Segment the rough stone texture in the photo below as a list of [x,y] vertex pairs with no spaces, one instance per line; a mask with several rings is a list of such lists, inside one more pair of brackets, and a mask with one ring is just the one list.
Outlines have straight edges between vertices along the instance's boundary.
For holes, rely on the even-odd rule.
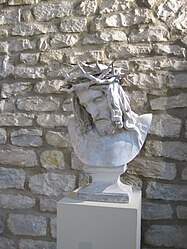
[[186,248],[187,240],[186,234],[187,232],[187,226],[181,226],[163,225],[152,225],[145,234],[145,242],[151,245],[162,246],[180,248]]
[[2,234],[4,230],[4,226],[1,216],[0,218],[0,234]]
[[187,157],[187,143],[183,142],[171,141],[164,142],[156,141],[150,141],[146,143],[146,150],[147,154],[156,157],[164,157],[174,159],[181,161],[186,161]]
[[56,249],[56,244],[55,242],[51,242],[38,240],[37,241],[25,239],[21,239],[19,243],[19,249],[45,249],[43,248],[48,249]]
[[36,19],[36,20],[41,21],[47,21],[54,18],[58,18],[71,15],[72,9],[72,3],[67,1],[66,1],[62,3],[48,3],[38,4],[34,9],[34,15]]
[[175,178],[177,172],[175,163],[171,163],[153,160],[147,160],[140,158],[136,159],[128,166],[128,173],[132,174],[141,175],[145,177],[149,177],[157,179],[161,179],[172,180]]
[[67,125],[69,118],[69,117],[63,115],[47,114],[42,114],[37,116],[37,123],[42,127],[51,128],[58,127],[67,126]]
[[47,150],[49,151],[45,151],[41,154],[40,159],[42,166],[43,167],[47,169],[61,169],[65,167],[64,162],[64,156],[62,152],[61,151],[53,150]]
[[33,79],[40,78],[44,78],[44,68],[42,67],[33,68],[33,67],[17,66],[15,68],[15,77],[20,78],[26,78],[26,79],[28,78]]
[[23,53],[21,54],[20,55],[20,61],[28,65],[33,65],[37,64],[37,63],[39,60],[39,55],[41,54],[37,53],[32,54],[30,53]]
[[[30,115],[23,113],[0,113],[0,126],[31,126],[33,123],[34,115],[32,114],[28,114]],[[4,104],[3,106],[5,107]]]
[[79,17],[75,18],[63,18],[61,22],[60,27],[62,32],[82,32],[87,30],[87,20],[86,18],[82,18]]
[[17,214],[10,214],[7,223],[8,221],[8,226],[11,232],[16,235],[25,235],[38,236],[42,236],[46,235],[46,227],[47,225],[46,218],[42,216],[31,215]]
[[6,209],[25,209],[34,207],[36,200],[27,196],[25,196],[18,194],[14,195],[8,194],[1,194],[0,199],[0,207]]
[[29,93],[31,91],[32,87],[32,83],[30,82],[21,82],[12,84],[4,83],[2,86],[1,97],[4,98],[10,98],[12,96],[16,96],[25,95]]
[[48,131],[46,134],[46,140],[48,144],[53,146],[61,148],[68,147],[70,146],[70,144],[68,140],[68,133],[64,134],[61,132]]
[[[186,116],[187,98],[186,94],[187,82],[187,63],[186,59],[187,43],[186,0],[72,0],[50,1],[28,0],[0,0],[0,159],[0,187],[1,191],[0,204],[0,249],[56,249],[55,228],[52,223],[56,213],[56,202],[70,191],[91,181],[90,177],[82,172],[83,165],[76,157],[71,148],[67,131],[67,124],[72,111],[72,97],[59,89],[65,85],[64,76],[70,65],[82,61],[91,63],[97,60],[106,64],[114,61],[115,65],[124,69],[124,77],[121,82],[124,89],[130,97],[132,109],[139,114],[153,112],[153,122],[146,142],[139,156],[128,165],[128,170],[122,177],[123,182],[132,184],[134,189],[142,189],[143,197],[143,212],[142,249],[149,249],[185,248],[187,243],[183,225],[186,221],[186,188],[187,172],[186,168],[187,152],[186,142],[187,136],[187,125]],[[46,234],[39,237],[34,235],[17,235],[10,231],[7,225],[8,213],[28,216],[33,214],[48,217],[45,224]],[[19,231],[25,227],[17,225],[15,229]],[[23,217],[20,222],[24,223]]]
[[59,103],[58,99],[51,97],[26,97],[28,98],[24,98],[18,99],[17,104],[17,106],[19,110],[32,111],[39,111],[37,112],[44,111],[54,111],[58,109],[59,107]]
[[35,24],[24,24],[16,25],[12,30],[12,35],[16,36],[30,36],[40,34],[44,34],[53,32],[57,31],[57,27],[55,25],[51,24],[37,24],[33,23]]
[[24,150],[20,148],[18,149],[17,147],[11,146],[6,149],[2,150],[0,150],[0,160],[1,164],[9,164],[21,166],[28,167],[36,166],[37,164],[37,158],[35,152],[32,150]]
[[161,204],[153,203],[146,201],[144,201],[142,207],[142,219],[149,220],[157,220],[162,219],[160,220],[167,219],[172,219],[173,211],[170,204]]
[[49,198],[51,199],[43,198],[41,198],[40,201],[40,210],[44,212],[46,211],[55,212],[57,208],[57,200],[53,199]]
[[0,144],[5,144],[7,139],[6,130],[1,128],[0,129]]
[[1,249],[8,249],[6,248],[11,249],[15,249],[16,248],[16,244],[14,240],[8,238],[2,237],[0,237],[0,241]]
[[62,80],[46,80],[44,81],[43,81],[36,83],[34,88],[35,92],[39,93],[40,94],[50,94],[54,93],[59,94],[60,87],[63,87],[64,85],[64,81]]
[[180,205],[182,206],[177,206],[177,217],[180,219],[187,219],[187,207],[185,206],[184,206]]
[[70,47],[74,46],[78,41],[79,37],[77,35],[73,34],[74,35],[70,34],[66,34],[62,35],[63,34],[59,34],[55,36],[50,40],[50,44],[52,48],[57,49],[57,48]]
[[163,137],[179,137],[181,130],[182,126],[182,122],[181,120],[177,118],[173,118],[172,116],[166,114],[162,114],[158,115],[156,113],[153,117],[152,125],[151,125],[149,133],[152,134],[157,135]]
[[153,182],[149,182],[149,183],[146,190],[147,197],[151,199],[157,199],[168,200],[179,201],[183,201],[181,200],[187,201],[187,186],[183,185],[165,184]]
[[55,217],[51,218],[50,217],[50,222],[51,234],[53,238],[56,238],[57,236],[57,218]]
[[176,108],[187,107],[187,95],[186,93],[182,93],[180,94],[175,96],[167,97],[161,97],[150,101],[151,106],[152,110],[160,110],[171,109]]
[[22,189],[24,188],[25,178],[25,174],[24,170],[20,169],[15,169],[5,168],[1,167],[0,170],[0,189],[10,189],[8,188]]
[[185,167],[182,172],[182,180],[187,180],[187,167]]
[[40,174],[33,176],[32,175],[29,182],[29,186],[32,192],[43,195],[50,196],[57,196],[61,195],[64,191],[67,192],[74,190],[76,182],[76,177],[73,175],[65,175],[53,173],[43,173],[45,174]]
[[42,131],[40,130],[34,129],[30,130],[26,129],[20,129],[17,131],[15,131],[11,133],[11,143],[14,145],[27,147],[31,146],[35,147],[42,146],[42,140],[41,135],[42,137]]

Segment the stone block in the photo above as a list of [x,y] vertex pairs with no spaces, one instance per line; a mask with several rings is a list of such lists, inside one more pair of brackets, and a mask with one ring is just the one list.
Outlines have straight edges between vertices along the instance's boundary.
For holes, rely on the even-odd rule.
[[41,54],[37,53],[21,53],[20,56],[20,61],[26,64],[27,65],[33,65],[37,64],[39,60],[39,55]]
[[185,48],[182,47],[178,45],[162,44],[156,44],[155,46],[154,44],[153,50],[156,54],[161,55],[166,55],[171,56],[169,55],[178,56],[185,57]]
[[52,238],[55,238],[56,240],[57,236],[57,218],[56,217],[52,217],[51,219],[50,217],[50,226]]
[[20,129],[17,131],[13,131],[11,134],[11,142],[13,145],[22,146],[28,147],[31,146],[35,147],[42,146],[43,142],[42,141],[41,135],[42,137],[42,131],[37,129]]
[[1,167],[0,170],[0,189],[16,188],[17,189],[24,189],[25,178],[25,174],[24,170],[20,169],[15,169],[5,168]]
[[84,165],[79,159],[74,152],[72,152],[71,157],[71,165],[72,169],[81,170],[82,172]]
[[6,148],[0,150],[0,160],[1,164],[5,164],[20,166],[28,167],[32,167],[37,165],[37,157],[34,151],[32,150],[23,150],[23,149],[12,146],[10,146]]
[[54,18],[61,18],[65,16],[68,16],[72,14],[73,6],[72,7],[73,2],[65,1],[61,2],[63,3],[46,3],[38,4],[38,5],[34,7],[33,12],[35,18],[39,21],[46,21],[50,20]]
[[138,29],[132,29],[132,30],[129,36],[129,41],[133,43],[151,42],[161,42],[168,41],[170,37],[169,37],[170,35],[168,29],[164,26],[158,25],[160,26],[147,26],[141,27]]
[[19,242],[19,249],[56,249],[56,244],[55,242],[51,242],[38,240],[25,239],[21,239]]
[[57,94],[61,94],[60,89],[60,87],[63,87],[65,83],[63,80],[57,79],[59,80],[55,79],[57,80],[44,80],[40,82],[37,82],[34,87],[34,91],[40,94],[50,94],[54,93]]
[[3,56],[0,56],[0,77],[5,78],[8,76],[13,75],[14,71],[14,67],[11,61],[9,56],[7,55]]
[[38,3],[38,0],[8,0],[8,5],[27,5],[34,4]]
[[[3,234],[4,230],[4,225],[1,215],[0,217],[0,234]],[[1,239],[0,241],[1,243]]]
[[17,82],[19,83],[10,84],[6,83],[2,84],[1,97],[4,98],[9,98],[13,96],[20,96],[25,95],[31,91],[32,87],[32,83],[30,82]]
[[142,219],[147,220],[159,220],[168,219],[172,219],[173,211],[171,205],[169,204],[151,203],[153,202],[144,201],[142,207]]
[[185,142],[171,141],[167,141],[163,142],[159,141],[147,141],[146,144],[145,148],[146,152],[146,155],[150,155],[154,157],[164,157],[174,159],[181,161],[186,160],[187,158],[187,145]]
[[173,180],[176,176],[176,167],[175,163],[171,163],[167,162],[153,160],[148,158],[144,159],[145,158],[136,158],[135,160],[128,165],[128,173],[132,174],[141,175],[147,178],[148,177],[159,179]]
[[47,169],[60,169],[65,168],[64,157],[63,153],[61,151],[53,150],[47,150],[45,151],[41,154],[40,159],[42,166],[43,167]]
[[0,10],[0,25],[13,24],[20,22],[20,16],[21,18],[20,9],[16,8],[5,8]]
[[46,198],[41,198],[40,201],[40,211],[46,212],[44,211],[52,212],[56,212],[57,206],[57,201],[56,199]]
[[0,237],[0,241],[1,249],[15,249],[16,247],[16,242],[12,239],[11,239],[4,237]]
[[52,97],[44,97],[32,96],[34,97],[29,97],[21,98],[17,100],[17,106],[19,110],[32,111],[39,111],[37,112],[44,111],[55,111],[59,109],[59,107],[60,103],[58,98]]
[[137,7],[136,3],[133,1],[128,1],[130,0],[126,1],[120,0],[121,1],[109,0],[104,0],[99,7],[99,10],[100,14],[105,14],[114,12],[118,11],[122,11],[125,10],[130,7]]
[[29,78],[34,79],[43,78],[45,77],[44,72],[44,67],[30,67],[20,66],[16,66],[15,69],[14,73],[16,78],[25,78],[25,79]]
[[176,211],[177,209],[177,215],[178,219],[187,219],[187,206],[179,205],[181,206],[177,206]]
[[[0,111],[3,115],[4,112],[4,114],[6,113],[13,112],[15,109],[14,101],[15,102],[13,98],[8,98],[10,99],[2,99],[0,102]],[[5,117],[4,115],[3,117]]]
[[187,199],[187,194],[186,196],[187,190],[187,186],[183,185],[167,184],[163,183],[149,182],[146,190],[146,194],[147,198],[152,199],[173,200],[171,201],[186,201]]
[[76,11],[77,9],[76,13],[79,14],[85,15],[87,16],[95,13],[97,9],[97,0],[84,0],[77,6],[76,7]]
[[153,116],[153,120],[150,128],[149,133],[155,135],[163,137],[179,137],[182,127],[182,120],[173,117],[167,114],[154,114]]
[[[33,123],[34,115],[32,114],[29,115],[24,113],[0,113],[0,126],[31,126]],[[2,102],[1,104],[3,104]]]
[[125,44],[120,44],[120,46],[115,44],[111,44],[113,45],[109,45],[106,49],[106,53],[108,58],[111,59],[127,59],[135,56],[144,55],[150,55],[152,50],[151,46],[149,45],[140,44],[136,45],[132,44],[124,45]]
[[151,225],[150,227],[145,234],[145,242],[150,245],[163,247],[163,246],[167,247],[183,248],[185,249],[186,248],[187,240],[186,233],[187,235],[187,226],[167,225]]
[[27,196],[22,195],[18,194],[1,194],[0,197],[0,207],[4,209],[26,209],[34,207],[36,200]]
[[129,185],[131,185],[133,190],[141,190],[142,188],[142,180],[138,177],[137,176],[125,173],[121,176],[121,179],[122,183]]
[[6,28],[1,28],[0,32],[0,36],[3,37],[8,37],[8,29]]
[[63,194],[65,192],[70,192],[74,190],[76,186],[76,177],[75,175],[65,174],[48,173],[45,173],[36,175],[30,177],[29,186],[32,192],[48,196],[59,196]]
[[183,73],[171,74],[170,72],[168,84],[167,85],[168,87],[173,89],[176,88],[187,88],[186,80],[187,76],[187,73],[185,72],[181,72]]
[[20,52],[25,50],[29,50],[35,48],[35,44],[31,42],[31,41],[27,39],[22,39],[13,37],[15,38],[9,41],[9,51],[12,52]]
[[46,235],[47,223],[46,218],[42,216],[33,215],[21,214],[12,214],[14,213],[10,214],[7,222],[9,230],[15,235],[22,235],[35,236],[33,237],[40,236],[44,236]]
[[125,42],[127,41],[127,37],[125,32],[116,30],[110,30],[108,31],[104,31],[100,33],[92,34],[94,35],[86,35],[86,36],[83,40],[83,44],[101,44],[111,42]]
[[182,180],[187,180],[187,167],[185,167],[182,171],[182,175],[181,176]]
[[70,144],[67,137],[68,134],[63,134],[62,132],[48,131],[46,134],[46,140],[48,144],[53,146],[61,148],[68,147],[70,146]]
[[181,94],[173,96],[165,97],[161,97],[151,100],[150,101],[151,109],[154,110],[162,110],[178,108],[182,108],[187,106],[187,94],[185,93],[181,93]]
[[41,115],[37,115],[37,121],[38,125],[42,126],[40,127],[51,128],[58,127],[67,126],[67,125],[69,118],[70,117],[62,115],[54,114],[39,114]]
[[77,17],[71,18],[73,17],[66,17],[68,18],[63,18],[61,22],[60,27],[62,32],[68,32],[72,33],[76,32],[80,33],[79,32],[87,31],[87,19],[82,17]]
[[52,49],[55,49],[67,47],[72,47],[77,43],[79,39],[78,35],[74,34],[58,34],[54,36],[53,37],[50,41],[50,45]]
[[69,112],[73,112],[73,103],[72,98],[67,98],[63,101],[62,105],[62,109],[65,111]]
[[5,53],[5,55],[8,51],[8,43],[6,42],[0,42],[0,53]]
[[0,128],[0,144],[5,144],[7,139],[6,130],[2,128]]
[[34,23],[30,24],[22,23],[24,24],[17,25],[12,28],[12,35],[15,36],[30,36],[42,34],[57,32],[58,31],[56,25],[52,24],[44,24]]

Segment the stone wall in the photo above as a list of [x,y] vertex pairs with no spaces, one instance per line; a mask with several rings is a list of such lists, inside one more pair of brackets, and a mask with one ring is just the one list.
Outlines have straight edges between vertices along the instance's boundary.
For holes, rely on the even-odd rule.
[[68,118],[72,112],[70,97],[58,91],[63,84],[63,63],[74,63],[81,60],[91,62],[97,59],[106,63],[116,60],[116,64],[125,68],[126,75],[123,81],[124,88],[130,96],[132,105],[138,114],[152,112],[154,116],[152,126],[146,143],[141,153],[128,167],[128,173],[122,177],[123,180],[133,184],[134,188],[142,188],[143,194],[142,229],[142,249],[187,248],[187,227],[186,223],[187,215],[187,169],[185,161],[187,157],[187,117],[187,63],[186,59],[187,37],[187,7],[184,0],[77,0],[72,1],[12,0],[0,0],[0,161],[0,249],[56,249],[56,201],[88,180],[81,171],[82,165],[75,156],[68,141],[67,126]]

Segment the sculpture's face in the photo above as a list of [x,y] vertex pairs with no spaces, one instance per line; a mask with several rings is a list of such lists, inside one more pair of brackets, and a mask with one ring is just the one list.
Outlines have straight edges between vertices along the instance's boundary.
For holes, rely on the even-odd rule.
[[94,89],[88,88],[90,89],[85,89],[77,92],[77,96],[78,96],[80,104],[85,107],[86,111],[90,114],[93,120],[93,124],[94,124],[99,134],[102,135],[113,134],[115,130],[115,128],[111,120],[111,113],[108,104],[107,98],[104,92],[98,89]]

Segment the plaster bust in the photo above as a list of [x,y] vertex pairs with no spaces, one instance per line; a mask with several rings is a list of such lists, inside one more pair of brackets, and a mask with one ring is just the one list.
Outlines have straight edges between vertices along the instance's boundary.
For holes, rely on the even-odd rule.
[[68,126],[70,137],[75,153],[83,163],[89,166],[100,167],[110,167],[126,165],[129,162],[137,155],[142,147],[147,135],[148,130],[151,124],[152,114],[146,114],[139,116],[133,112],[130,106],[130,101],[126,93],[120,85],[120,80],[122,76],[122,70],[118,68],[116,70],[112,64],[109,66],[97,63],[89,65],[88,64],[80,63],[75,69],[71,71],[71,74],[67,74],[65,79],[67,83],[66,91],[67,91],[73,94],[73,107],[74,117],[70,119]]

